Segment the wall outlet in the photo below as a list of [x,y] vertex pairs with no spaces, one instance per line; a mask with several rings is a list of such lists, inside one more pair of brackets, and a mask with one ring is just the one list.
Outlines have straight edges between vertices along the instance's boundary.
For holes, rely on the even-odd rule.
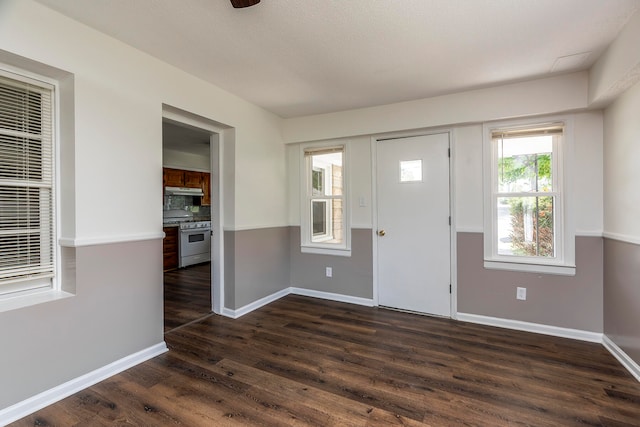
[[526,300],[526,288],[522,287],[517,287],[517,293],[516,298],[519,300]]
[[332,277],[332,268],[330,267],[326,267],[326,277]]

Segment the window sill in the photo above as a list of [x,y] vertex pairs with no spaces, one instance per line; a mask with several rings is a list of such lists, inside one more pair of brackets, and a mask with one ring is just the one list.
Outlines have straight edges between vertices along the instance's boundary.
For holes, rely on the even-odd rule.
[[27,293],[23,293],[15,295],[6,295],[0,297],[0,313],[48,302],[59,300],[74,296],[74,294],[63,291],[47,289],[45,290],[40,290]]
[[502,261],[484,260],[484,268],[489,269],[513,271],[559,275],[570,276],[575,276],[577,267],[569,265],[548,265],[525,263],[508,262]]
[[306,246],[301,246],[301,252],[304,253],[316,254],[336,256],[351,257],[351,249],[342,249],[326,248]]

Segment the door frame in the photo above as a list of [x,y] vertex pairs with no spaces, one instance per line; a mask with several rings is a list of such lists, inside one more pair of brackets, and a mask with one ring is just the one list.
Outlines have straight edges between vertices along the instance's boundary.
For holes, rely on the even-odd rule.
[[453,128],[437,128],[419,131],[401,132],[372,136],[370,140],[372,193],[372,254],[373,276],[373,306],[379,306],[378,251],[377,231],[379,227],[378,222],[378,198],[377,193],[378,189],[377,176],[377,143],[381,141],[448,133],[450,154],[449,159],[449,209],[451,218],[450,233],[450,273],[451,287],[450,308],[451,318],[457,320],[457,253],[455,195],[455,133]]
[[223,314],[224,306],[224,234],[223,230],[224,218],[224,205],[223,188],[224,166],[223,162],[225,133],[233,130],[213,121],[163,104],[162,119],[177,124],[200,129],[210,133],[210,190],[215,195],[211,199],[212,216],[211,223],[213,232],[211,238],[212,242],[211,265],[218,268],[212,269],[211,280],[211,307],[213,312],[217,314]]

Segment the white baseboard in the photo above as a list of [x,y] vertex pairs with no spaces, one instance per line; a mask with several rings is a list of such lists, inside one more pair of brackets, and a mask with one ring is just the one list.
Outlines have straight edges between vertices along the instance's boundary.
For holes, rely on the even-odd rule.
[[290,294],[313,297],[328,300],[366,306],[373,306],[375,305],[372,299],[351,296],[340,294],[325,292],[294,287],[289,287],[249,304],[235,310],[224,307],[221,313],[224,316],[236,319],[266,305]]
[[168,349],[164,341],[162,342],[130,355],[76,378],[31,397],[6,408],[0,410],[0,425],[4,426],[56,402],[112,376],[136,365],[168,351]]
[[461,321],[505,328],[548,335],[597,343],[602,343],[603,339],[603,334],[599,333],[574,329],[553,326],[507,319],[458,312],[456,320]]
[[604,346],[640,383],[640,365],[637,363],[630,357],[617,345],[608,337],[604,334],[602,342]]
[[235,310],[224,307],[221,314],[227,317],[231,318],[236,319],[257,309],[262,307],[283,297],[290,293],[289,288],[286,288],[273,294],[269,295]]
[[290,287],[290,294],[312,297],[328,300],[353,304],[372,307],[374,304],[373,299],[370,299],[339,294],[320,291],[305,289],[304,288]]

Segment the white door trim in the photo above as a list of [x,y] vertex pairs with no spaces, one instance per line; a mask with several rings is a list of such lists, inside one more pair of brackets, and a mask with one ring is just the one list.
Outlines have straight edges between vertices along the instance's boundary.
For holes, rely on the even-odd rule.
[[372,202],[372,246],[373,284],[373,306],[379,306],[378,256],[377,229],[378,231],[377,196],[377,145],[378,141],[431,135],[447,133],[449,138],[449,146],[451,154],[449,158],[449,206],[451,219],[450,234],[450,265],[451,295],[450,300],[451,308],[450,312],[453,319],[457,319],[457,259],[455,201],[455,175],[454,171],[455,147],[455,143],[454,130],[449,128],[443,129],[434,129],[430,130],[381,135],[375,135],[370,138],[372,194],[371,198]]

